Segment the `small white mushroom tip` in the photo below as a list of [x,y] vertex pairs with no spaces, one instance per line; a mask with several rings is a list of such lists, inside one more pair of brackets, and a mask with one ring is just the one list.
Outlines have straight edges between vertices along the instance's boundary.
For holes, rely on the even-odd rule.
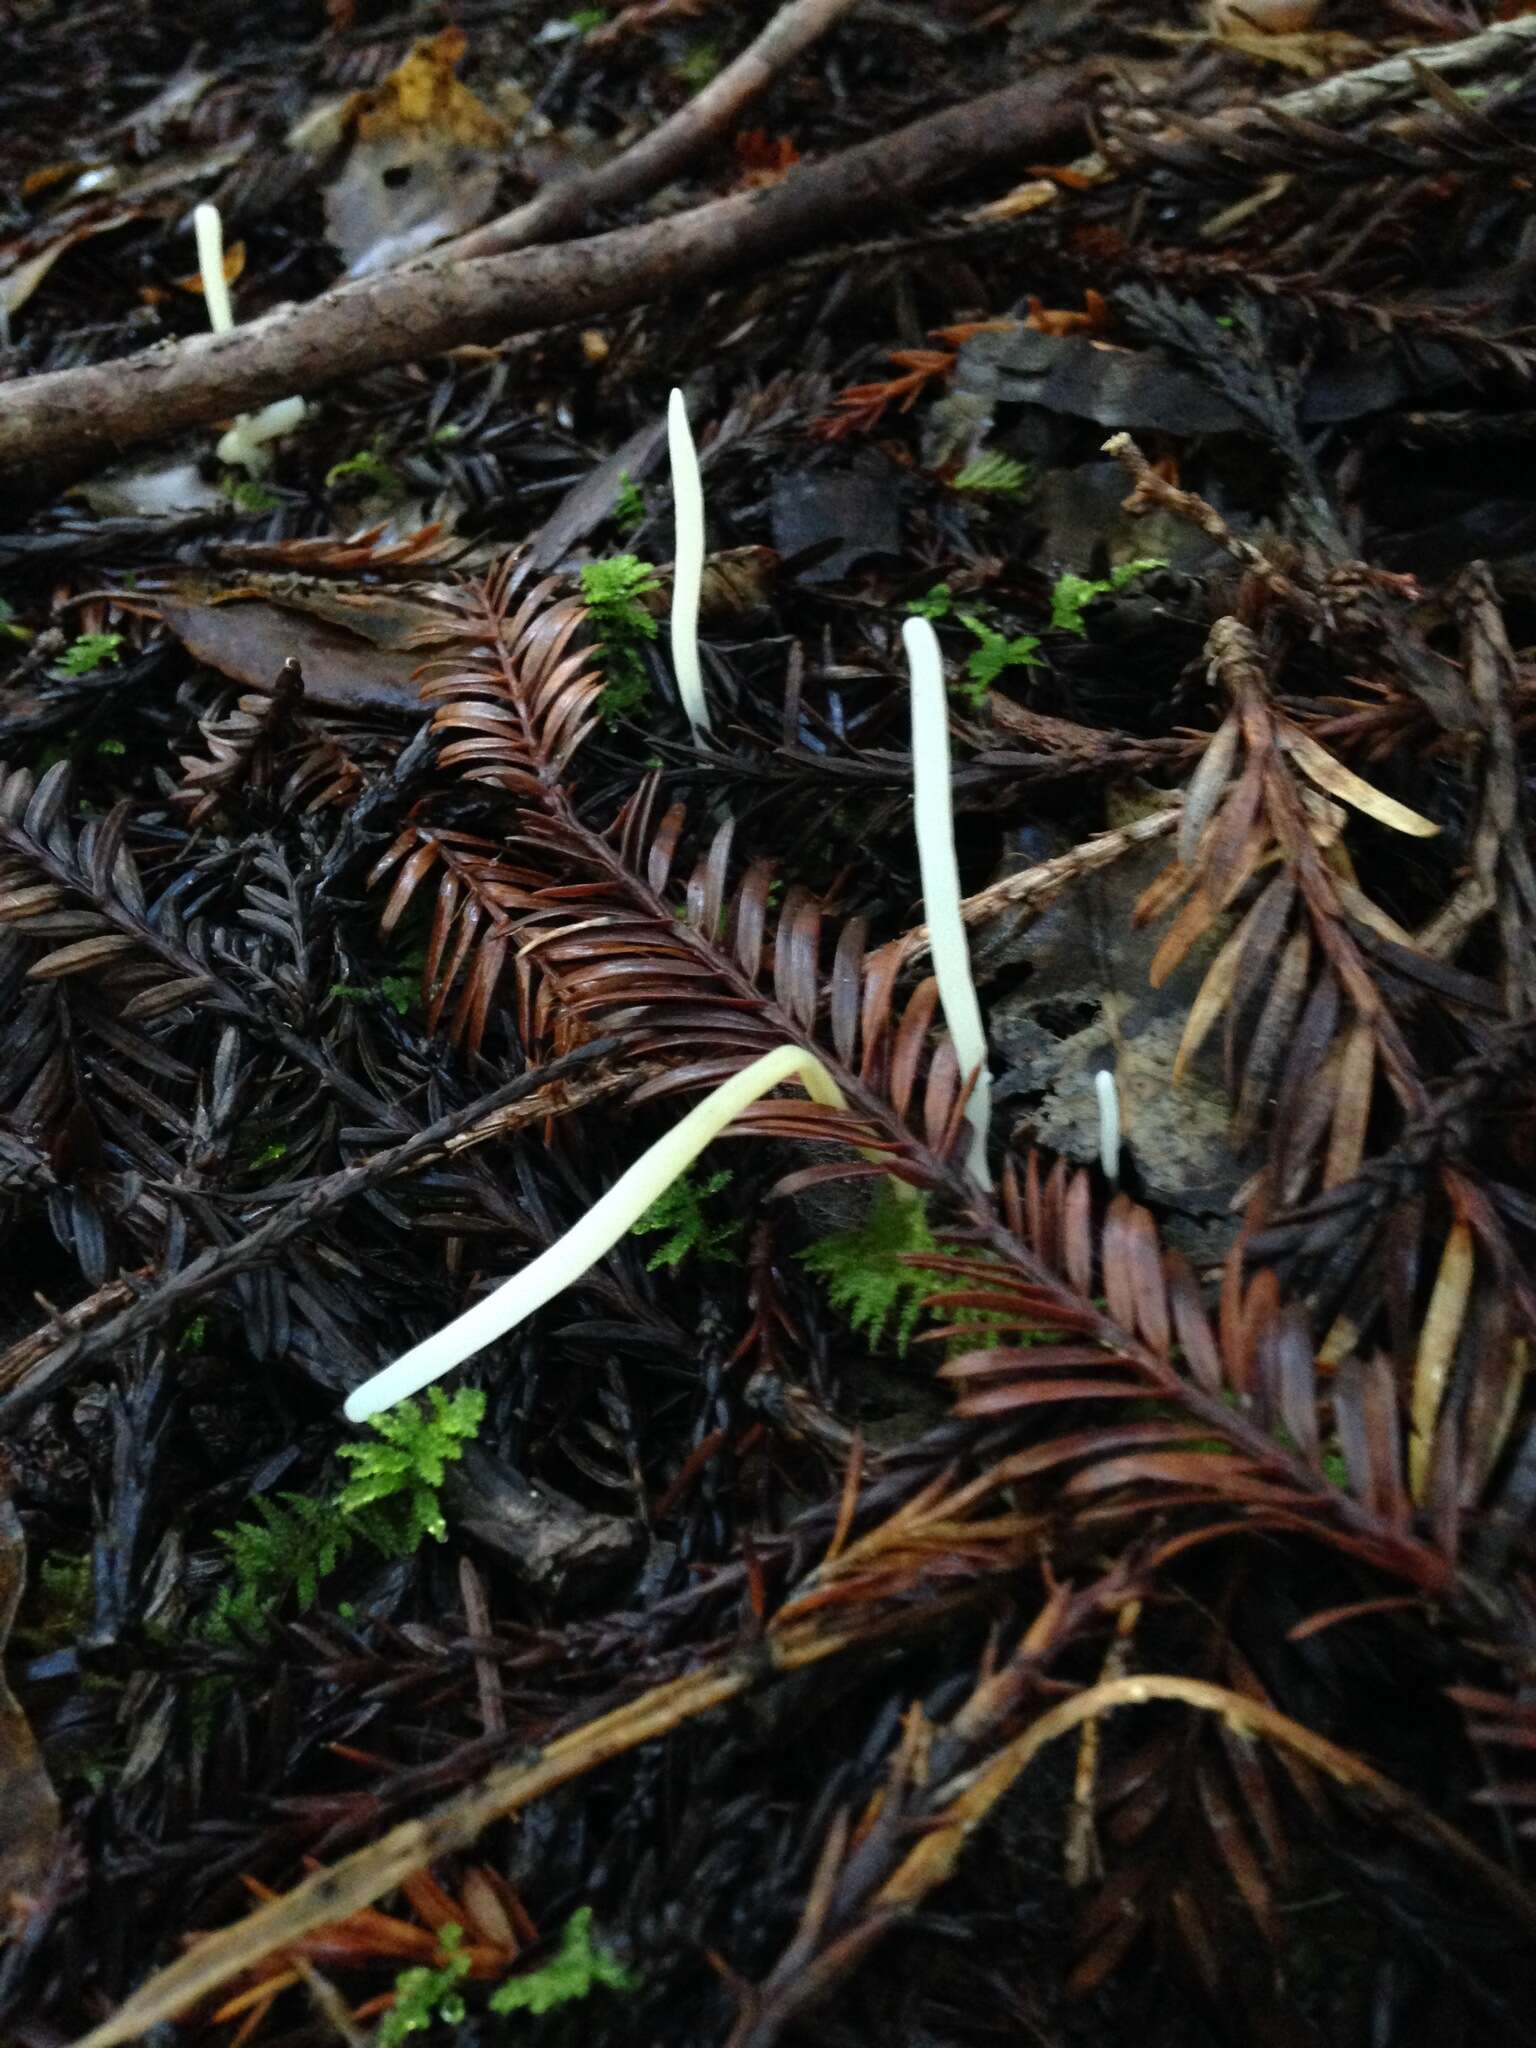
[[296,430],[308,413],[302,397],[294,396],[272,402],[255,414],[239,416],[218,442],[216,452],[219,460],[229,467],[243,467],[252,477],[262,475],[271,464],[266,444]]
[[1113,1184],[1118,1184],[1120,1165],[1121,1135],[1118,1088],[1115,1076],[1108,1068],[1095,1072],[1094,1083],[1098,1101],[1099,1117],[1100,1163],[1106,1178]]
[[234,322],[228,283],[225,276],[222,222],[218,207],[204,201],[194,209],[193,222],[200,276],[211,328],[215,334],[224,334],[233,330]]

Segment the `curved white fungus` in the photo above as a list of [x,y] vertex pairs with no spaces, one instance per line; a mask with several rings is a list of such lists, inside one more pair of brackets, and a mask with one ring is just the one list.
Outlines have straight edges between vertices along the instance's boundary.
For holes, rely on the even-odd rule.
[[215,334],[224,334],[233,330],[234,323],[230,293],[225,273],[221,215],[217,207],[205,202],[195,207],[193,221],[201,281],[210,324]]
[[846,1108],[845,1097],[817,1056],[787,1044],[769,1052],[719,1086],[631,1165],[569,1232],[484,1299],[352,1392],[344,1406],[350,1421],[361,1422],[417,1392],[508,1331],[576,1281],[622,1237],[741,1112],[787,1079],[797,1078],[813,1100],[834,1108]]
[[969,949],[963,920],[952,816],[948,711],[940,650],[932,625],[924,618],[908,618],[902,630],[911,679],[911,738],[914,780],[914,819],[930,951],[942,1007],[963,1077],[976,1076],[966,1109],[972,1133],[968,1164],[972,1177],[984,1188],[992,1187],[986,1154],[992,1097],[987,1042],[970,966]]

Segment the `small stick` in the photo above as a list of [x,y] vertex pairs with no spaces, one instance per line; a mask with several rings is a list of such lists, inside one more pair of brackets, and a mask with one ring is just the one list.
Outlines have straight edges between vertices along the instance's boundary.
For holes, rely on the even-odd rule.
[[677,215],[564,246],[393,272],[327,292],[303,307],[284,307],[221,336],[198,336],[99,365],[37,375],[0,386],[0,472],[15,490],[38,490],[137,444],[391,364],[413,361],[470,343],[502,344],[509,336],[605,315],[771,261],[865,218],[889,219],[896,204],[966,176],[1077,143],[1087,115],[1081,69],[1060,69],[1000,89],[794,171],[779,185],[718,200]]
[[[139,1268],[131,1280],[120,1278],[108,1281],[68,1309],[54,1314],[48,1321],[0,1353],[0,1391],[16,1383],[36,1364],[65,1340],[133,1303],[137,1297],[136,1283],[150,1280],[152,1268]],[[40,1299],[39,1306],[51,1306],[45,1299]]]
[[550,184],[518,208],[432,251],[428,260],[433,264],[504,253],[535,244],[565,240],[582,231],[599,211],[633,203],[669,185],[711,145],[727,135],[747,106],[857,5],[859,0],[788,0],[747,48],[665,122],[598,169]]
[[[1136,845],[1171,834],[1179,824],[1183,809],[1178,804],[1091,837],[1069,852],[1008,877],[962,900],[960,914],[967,925],[984,923],[1013,907],[1029,904],[1041,906],[1071,884],[1079,875],[1110,865]],[[902,965],[909,968],[929,952],[929,934],[926,924],[910,930],[902,941]]]
[[[498,1737],[506,1734],[507,1722],[500,1678],[494,1657],[481,1650],[476,1650],[474,1657],[482,1727],[486,1737]],[[466,1553],[459,1558],[459,1582],[465,1610],[466,1629],[471,1636],[482,1642],[492,1635],[492,1622],[483,1580],[472,1558]]]
[[1102,452],[1115,458],[1130,477],[1134,486],[1122,508],[1134,517],[1155,504],[1196,527],[1257,577],[1276,595],[1314,623],[1325,621],[1321,602],[1283,573],[1258,546],[1234,533],[1220,513],[1198,494],[1181,489],[1161,476],[1129,434],[1120,431],[1103,444]]
[[1271,99],[1229,105],[1198,119],[1169,123],[1160,108],[1136,108],[1112,129],[1105,149],[1113,164],[1122,149],[1171,147],[1187,152],[1191,144],[1220,151],[1224,139],[1270,126],[1272,132],[1291,123],[1338,127],[1371,119],[1396,105],[1425,98],[1431,80],[1449,81],[1471,78],[1496,66],[1514,81],[1536,61],[1536,16],[1529,15],[1497,24],[1463,40],[1405,50],[1372,64],[1350,69]]
[[1402,52],[1371,65],[1340,73],[1267,102],[1234,108],[1216,118],[1218,125],[1241,126],[1270,112],[1285,118],[1340,125],[1373,113],[1394,99],[1423,96],[1425,72],[1447,80],[1467,77],[1495,65],[1508,68],[1511,79],[1536,61],[1536,17],[1529,15],[1495,25],[1460,41],[1423,46]]

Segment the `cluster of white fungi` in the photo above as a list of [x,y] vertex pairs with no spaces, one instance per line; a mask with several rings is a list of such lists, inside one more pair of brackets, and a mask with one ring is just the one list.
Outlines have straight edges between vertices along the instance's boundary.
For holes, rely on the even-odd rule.
[[[749,1106],[787,1081],[797,1081],[815,1102],[841,1110],[847,1103],[831,1074],[813,1053],[787,1043],[765,1054],[715,1089],[640,1157],[570,1231],[492,1293],[356,1389],[344,1404],[347,1419],[359,1423],[421,1390],[509,1331],[581,1277],[619,1241],[713,1141]],[[939,642],[928,620],[911,617],[903,630],[910,675],[915,831],[934,974],[961,1075],[968,1086],[968,1171],[982,1188],[991,1187],[986,1151],[991,1102],[986,1041],[963,922],[952,816],[948,712]],[[695,735],[711,730],[698,652],[698,612],[704,555],[703,497],[698,462],[682,393],[672,392],[668,420],[676,532],[670,651],[681,700]],[[1098,1075],[1103,1165],[1112,1179],[1118,1168],[1118,1117],[1113,1076]]]

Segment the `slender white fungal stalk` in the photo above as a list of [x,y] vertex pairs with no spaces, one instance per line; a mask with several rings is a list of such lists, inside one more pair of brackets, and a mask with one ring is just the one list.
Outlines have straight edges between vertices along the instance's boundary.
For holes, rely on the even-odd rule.
[[[217,444],[217,457],[228,466],[244,467],[250,475],[260,474],[268,464],[263,444],[294,430],[306,416],[305,400],[297,396],[274,401],[253,415],[239,415]],[[230,333],[235,325],[229,288],[225,273],[221,215],[217,207],[205,202],[195,207],[193,219],[201,280],[211,326],[216,336]]]
[[622,1237],[740,1113],[783,1082],[796,1077],[813,1100],[834,1108],[846,1108],[845,1098],[823,1063],[812,1054],[787,1044],[768,1053],[718,1087],[634,1163],[571,1230],[490,1295],[359,1387],[347,1398],[344,1411],[349,1420],[360,1423],[423,1388],[508,1331],[576,1281]]
[[698,622],[704,552],[704,520],[701,476],[683,394],[674,388],[669,400],[668,433],[675,520],[675,554],[671,622],[671,650],[680,696],[694,733],[712,730],[703,688],[698,645]]
[[1099,1111],[1100,1143],[1100,1162],[1106,1178],[1113,1184],[1118,1184],[1121,1137],[1119,1097],[1115,1075],[1107,1069],[1099,1069],[1094,1076]]
[[985,1149],[990,1122],[991,1088],[986,1037],[971,971],[961,902],[952,813],[948,713],[940,649],[931,623],[914,616],[902,628],[911,679],[911,742],[913,755],[915,828],[930,950],[942,1008],[963,1077],[976,1076],[966,1110],[973,1134],[967,1163],[972,1176],[984,1189],[992,1186]]
[[221,215],[217,207],[205,202],[195,207],[193,220],[201,281],[210,324],[215,334],[225,334],[233,331],[234,321],[229,287],[225,274]]

